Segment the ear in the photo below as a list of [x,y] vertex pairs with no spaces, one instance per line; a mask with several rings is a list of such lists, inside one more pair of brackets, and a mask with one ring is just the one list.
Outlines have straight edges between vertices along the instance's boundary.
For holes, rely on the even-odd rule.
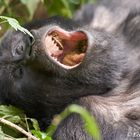
[[132,12],[134,13],[130,13],[124,22],[122,26],[121,24],[122,28],[123,26],[122,33],[126,38],[129,43],[131,43],[135,46],[139,46],[140,44],[140,12]]

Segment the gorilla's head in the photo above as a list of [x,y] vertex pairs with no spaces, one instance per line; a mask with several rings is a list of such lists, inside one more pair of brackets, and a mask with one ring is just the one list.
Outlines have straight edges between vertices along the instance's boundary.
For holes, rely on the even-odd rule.
[[[45,116],[47,113],[45,112],[51,112],[55,107],[55,112],[57,112],[57,108],[58,106],[58,111],[67,104],[71,103],[73,100],[83,96],[104,94],[110,91],[117,86],[122,78],[125,74],[127,70],[127,57],[126,50],[122,42],[115,38],[111,35],[103,31],[95,30],[91,28],[78,28],[76,29],[69,27],[69,24],[63,28],[63,24],[57,24],[56,22],[52,24],[49,24],[39,29],[32,31],[36,42],[33,43],[30,37],[20,32],[15,31],[9,32],[6,34],[1,43],[0,50],[0,94],[1,102],[13,104],[20,107],[24,109],[31,115],[39,117]],[[46,109],[44,112],[44,107]]]

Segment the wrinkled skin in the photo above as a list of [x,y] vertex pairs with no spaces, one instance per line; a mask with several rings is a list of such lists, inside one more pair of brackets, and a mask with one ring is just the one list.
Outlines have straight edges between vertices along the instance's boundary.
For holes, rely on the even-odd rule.
[[[47,125],[49,124],[55,114],[60,112],[68,105],[72,103],[77,103],[87,108],[96,118],[101,129],[101,133],[104,140],[128,140],[139,139],[132,134],[139,133],[140,119],[140,113],[139,109],[140,105],[139,80],[139,65],[136,63],[139,61],[138,52],[136,57],[126,46],[127,44],[127,40],[120,40],[101,30],[86,28],[78,28],[77,31],[81,31],[86,35],[88,42],[88,47],[86,51],[86,54],[82,62],[76,67],[71,69],[67,69],[61,66],[49,56],[46,50],[45,38],[49,31],[55,26],[63,26],[55,24],[53,25],[48,25],[32,32],[35,38],[35,41],[33,45],[29,37],[25,38],[28,40],[23,41],[25,44],[25,49],[21,49],[20,55],[16,56],[17,52],[13,51],[16,47],[16,45],[9,45],[11,41],[7,44],[4,40],[1,45],[0,68],[0,95],[2,103],[12,104],[24,109],[28,115],[35,117],[39,120],[46,118],[48,119]],[[78,139],[87,140],[93,139],[84,130],[82,121],[78,115],[72,114],[60,124],[53,137],[54,140],[80,140]],[[9,41],[6,35],[5,40]],[[18,46],[23,43],[19,42]]]

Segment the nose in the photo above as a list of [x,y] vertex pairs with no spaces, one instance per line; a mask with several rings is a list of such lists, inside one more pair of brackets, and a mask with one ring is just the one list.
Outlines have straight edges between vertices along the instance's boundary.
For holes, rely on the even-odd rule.
[[27,48],[29,48],[28,52],[29,58],[27,59],[33,59],[34,56],[33,51],[36,46],[36,41],[38,37],[39,39],[39,32],[35,29],[31,30],[30,29],[30,33],[31,33],[33,37],[30,36],[29,38],[30,40],[30,47]]
[[39,36],[39,32],[36,30],[34,29],[30,31],[34,38],[37,38]]
[[[30,40],[30,44],[33,45],[35,41],[35,39],[37,35],[37,30],[32,30],[29,32],[33,35],[29,37],[31,38],[29,38]],[[33,36],[33,37],[32,38],[32,36]]]

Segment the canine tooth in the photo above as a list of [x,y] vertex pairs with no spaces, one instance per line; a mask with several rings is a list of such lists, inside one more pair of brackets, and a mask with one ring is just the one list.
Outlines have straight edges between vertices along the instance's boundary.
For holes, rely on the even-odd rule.
[[58,39],[57,42],[59,49],[63,49],[63,47],[61,43],[60,43]]
[[55,41],[54,40],[52,41],[55,46]]
[[56,42],[55,41],[54,44],[56,48],[57,46]]
[[55,38],[53,35],[52,40],[56,45],[57,47],[58,45],[59,49],[63,49],[63,47],[60,41],[62,40],[59,38],[58,39],[58,34]]

